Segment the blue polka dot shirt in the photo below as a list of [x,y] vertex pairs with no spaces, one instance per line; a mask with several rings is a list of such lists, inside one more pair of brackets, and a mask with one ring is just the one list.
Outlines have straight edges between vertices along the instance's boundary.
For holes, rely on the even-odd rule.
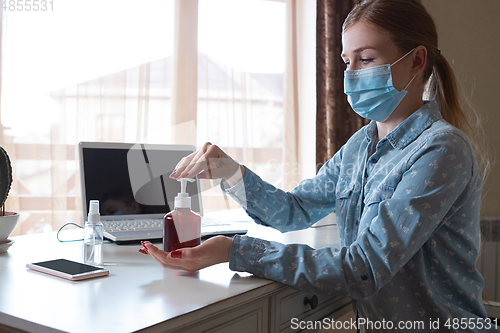
[[[326,162],[314,178],[304,180],[290,192],[283,191],[264,181],[248,168],[242,181],[231,188],[223,181],[220,186],[237,201],[257,223],[275,228],[283,232],[307,228],[335,210],[338,231],[341,242],[340,248],[329,247],[316,249],[300,244],[286,245],[245,236],[235,236],[230,251],[230,270],[251,272],[255,275],[278,281],[303,291],[351,297],[357,318],[367,318],[372,321],[422,321],[425,325],[420,331],[451,331],[444,324],[458,318],[486,319],[486,314],[481,295],[484,282],[475,265],[480,245],[479,219],[482,184],[482,176],[469,140],[464,133],[443,120],[436,102],[428,101],[375,145],[378,130],[374,121],[355,133],[333,158]],[[456,331],[483,332],[470,326]],[[430,321],[440,321],[439,329],[430,328]]]

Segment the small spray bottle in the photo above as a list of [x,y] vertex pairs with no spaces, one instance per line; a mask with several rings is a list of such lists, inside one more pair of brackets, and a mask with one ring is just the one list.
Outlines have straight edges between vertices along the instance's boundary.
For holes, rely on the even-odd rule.
[[186,191],[187,181],[191,182],[195,181],[194,179],[182,178],[177,180],[181,182],[181,191],[175,198],[174,210],[164,216],[163,250],[166,252],[170,252],[180,248],[198,246],[201,242],[201,217],[191,210],[191,199]]
[[85,224],[84,231],[84,263],[97,266],[103,266],[103,251],[102,247],[103,243],[103,225],[100,221],[99,204],[99,200],[91,200],[89,210],[88,216],[88,220]]

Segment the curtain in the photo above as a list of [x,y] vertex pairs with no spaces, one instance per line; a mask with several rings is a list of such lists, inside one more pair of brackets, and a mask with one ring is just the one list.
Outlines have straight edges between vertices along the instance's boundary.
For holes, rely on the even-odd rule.
[[175,26],[174,31],[176,31],[174,41],[174,60],[172,120],[172,131],[170,131],[170,140],[174,143],[196,145],[197,101],[198,54],[197,50],[198,46],[198,0],[177,0],[175,3]]
[[286,0],[286,68],[284,117],[284,159],[283,168],[284,172],[283,189],[289,191],[298,185],[300,181],[299,149],[299,132],[298,128],[299,124],[298,86],[297,31],[297,5],[296,0]]
[[344,65],[340,56],[342,51],[341,39],[342,25],[353,5],[354,0],[317,0],[317,20],[316,25],[317,35],[316,39],[317,47],[317,105],[316,128],[316,162],[317,170],[339,150],[352,134],[369,122],[353,112],[343,91],[343,77]]

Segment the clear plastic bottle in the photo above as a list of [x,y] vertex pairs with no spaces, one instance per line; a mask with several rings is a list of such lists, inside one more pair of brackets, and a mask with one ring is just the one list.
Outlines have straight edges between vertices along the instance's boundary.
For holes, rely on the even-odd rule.
[[100,221],[99,206],[99,200],[91,200],[89,210],[88,216],[88,220],[85,224],[84,231],[84,263],[97,266],[103,266],[103,225]]
[[191,182],[195,180],[193,179],[182,178],[178,180],[181,182],[181,191],[175,198],[174,210],[164,216],[163,250],[169,252],[186,247],[193,247],[201,244],[201,216],[191,210],[191,199],[186,191],[187,181]]

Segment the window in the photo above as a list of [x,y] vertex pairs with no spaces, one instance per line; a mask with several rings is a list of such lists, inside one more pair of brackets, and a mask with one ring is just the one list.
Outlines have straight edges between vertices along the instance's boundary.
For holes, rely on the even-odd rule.
[[[198,51],[198,107],[197,118],[198,130],[197,143],[200,147],[206,141],[217,143],[234,158],[248,166],[266,180],[277,186],[282,182],[283,117],[285,54],[285,3],[270,1],[240,0],[199,0]],[[206,193],[205,204],[212,198],[210,208],[223,209],[220,191],[217,186]]]
[[[53,11],[39,12],[7,12],[3,18],[3,32],[1,118],[4,128],[2,145],[6,147],[13,161],[15,183],[9,200],[22,213],[15,235],[56,230],[66,222],[79,222],[81,218],[80,191],[76,145],[81,141],[106,141],[170,143],[165,134],[171,124],[174,65],[174,0],[125,1],[121,0],[76,0],[55,2]],[[282,180],[283,107],[285,56],[285,6],[283,2],[255,0],[199,0],[198,15],[198,78],[196,143],[199,147],[206,141],[211,141],[228,150],[231,155],[257,172],[265,179],[278,186]],[[205,192],[204,203],[206,212],[218,208],[220,192],[216,187]]]
[[[1,118],[4,126],[4,144],[13,160],[15,181],[10,197],[17,197],[21,217],[16,232],[21,234],[56,230],[66,222],[79,222],[81,218],[80,192],[76,146],[79,141],[135,141],[140,138],[145,125],[144,104],[151,100],[151,113],[156,113],[155,104],[168,87],[168,68],[161,68],[173,53],[173,31],[174,1],[157,0],[135,1],[104,0],[55,1],[53,11],[4,12]],[[153,85],[149,87],[150,95],[146,95],[145,68],[150,69],[153,77],[152,82],[161,81],[163,90]],[[162,111],[168,111],[168,104]]]

